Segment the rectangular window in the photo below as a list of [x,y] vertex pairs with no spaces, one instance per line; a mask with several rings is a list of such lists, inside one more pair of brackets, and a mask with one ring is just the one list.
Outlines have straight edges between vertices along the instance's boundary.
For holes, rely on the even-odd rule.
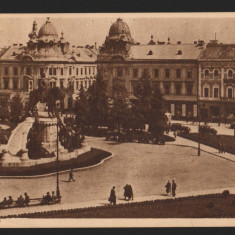
[[95,75],[95,67],[93,67],[93,75]]
[[56,75],[56,68],[53,68],[53,75]]
[[77,69],[76,67],[76,75],[78,75],[79,71],[78,67]]
[[44,75],[44,68],[40,68],[40,76],[43,77]]
[[49,68],[49,75],[52,75],[52,68]]
[[117,70],[117,75],[118,77],[122,77],[122,70],[123,69],[119,68]]
[[10,68],[6,67],[4,69],[4,74],[7,75],[9,74],[9,69]]
[[14,78],[16,79],[13,79],[13,89],[18,89],[18,79]]
[[60,88],[61,88],[65,87],[63,85],[63,81],[64,80],[60,79]]
[[181,77],[181,70],[180,69],[176,69],[176,77],[179,78]]
[[166,84],[164,85],[165,95],[169,95],[170,93],[170,88],[169,84]]
[[81,75],[83,75],[83,68],[81,68]]
[[181,93],[181,84],[176,84],[176,95],[180,95]]
[[158,78],[159,74],[158,69],[154,69],[154,77],[157,78]]
[[189,70],[187,72],[187,78],[192,78],[192,72],[193,71]]
[[209,97],[209,88],[204,88],[204,97]]
[[169,70],[170,69],[165,69],[165,77],[168,78],[169,78],[170,75]]
[[4,78],[4,89],[9,89],[9,79],[8,78]]
[[65,74],[64,73],[63,68],[61,68],[60,71],[61,75]]
[[27,67],[26,70],[26,75],[31,75],[31,67]]
[[85,83],[84,88],[87,88],[87,80],[85,80]]
[[135,77],[135,79],[138,75],[138,70],[137,69],[133,69],[133,77]]
[[214,88],[214,97],[217,98],[219,97],[219,89],[218,88]]
[[69,75],[72,75],[72,68],[70,66],[69,71]]
[[148,69],[144,69],[143,72],[144,74],[148,74]]
[[89,76],[91,73],[91,68],[89,66]]
[[228,98],[232,98],[232,88],[228,88]]
[[79,81],[76,81],[76,89],[79,89]]
[[187,94],[188,96],[192,95],[192,89],[193,91],[192,87],[193,89],[192,85],[188,85],[187,88]]
[[87,75],[87,68],[85,66],[85,75]]
[[13,68],[13,73],[14,75],[18,75],[18,68],[16,67]]

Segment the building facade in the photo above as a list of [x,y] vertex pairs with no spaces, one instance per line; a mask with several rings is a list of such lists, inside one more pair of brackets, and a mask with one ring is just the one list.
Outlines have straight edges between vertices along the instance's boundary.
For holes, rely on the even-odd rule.
[[65,40],[63,31],[59,37],[55,27],[48,18],[37,32],[37,22],[33,22],[32,32],[29,33],[29,40],[26,46],[19,44],[14,44],[7,48],[3,48],[0,53],[0,106],[5,107],[16,93],[19,93],[24,103],[28,101],[30,91],[37,89],[40,81],[43,80],[47,81],[48,85],[51,87],[57,86],[63,89],[65,93],[64,108],[66,109],[72,107],[75,99],[78,95],[81,84],[86,90],[94,82],[97,71],[97,67],[96,63],[97,57],[97,50],[95,46],[88,46],[84,47],[80,46],[73,46],[71,47],[69,42]]
[[182,44],[181,42],[171,43],[169,37],[167,43],[163,42],[154,42],[152,35],[150,41],[147,45],[143,45],[134,41],[131,36],[130,30],[128,26],[120,17],[110,28],[109,33],[104,43],[100,49],[100,52],[97,57],[97,62],[98,70],[107,82],[107,90],[109,95],[111,95],[113,83],[117,78],[122,80],[128,93],[132,95],[136,83],[144,71],[148,73],[153,82],[158,83],[164,95],[166,102],[166,109],[174,116],[179,118],[186,117],[197,117],[197,99],[198,65],[198,59],[204,47],[204,43],[201,41],[195,42],[191,44]]
[[200,103],[200,107],[203,111],[203,115],[208,118],[215,118],[230,117],[235,116],[235,44],[224,44],[220,43],[216,40],[211,40],[206,46],[201,55],[199,59],[199,85]]

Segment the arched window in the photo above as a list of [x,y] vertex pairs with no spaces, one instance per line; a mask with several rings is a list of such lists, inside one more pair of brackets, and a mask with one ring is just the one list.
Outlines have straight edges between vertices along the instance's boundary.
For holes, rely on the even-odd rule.
[[218,70],[214,70],[214,78],[218,78],[219,73]]
[[209,70],[207,69],[203,72],[205,73],[205,77],[209,77]]
[[230,69],[228,72],[228,77],[231,78],[233,77],[233,71]]

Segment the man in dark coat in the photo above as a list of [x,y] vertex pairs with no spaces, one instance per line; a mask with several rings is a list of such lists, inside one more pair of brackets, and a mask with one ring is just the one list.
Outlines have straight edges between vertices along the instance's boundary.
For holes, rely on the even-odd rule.
[[70,180],[75,181],[74,177],[73,179],[73,169],[71,169],[69,173],[69,178],[68,182],[72,181]]
[[110,203],[111,204],[116,205],[116,197],[115,186],[113,186],[113,188],[111,190],[109,199]]
[[25,196],[24,202],[27,207],[30,201],[30,199],[28,195],[27,194],[27,193],[24,194]]
[[165,186],[167,195],[169,195],[171,192],[171,182],[170,184],[169,179],[167,183]]
[[174,180],[172,182],[172,195],[173,197],[176,196],[176,193],[175,193],[177,185],[176,184]]

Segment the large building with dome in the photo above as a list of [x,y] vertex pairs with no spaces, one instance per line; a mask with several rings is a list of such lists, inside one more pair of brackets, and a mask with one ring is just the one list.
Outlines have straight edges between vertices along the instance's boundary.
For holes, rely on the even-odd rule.
[[64,108],[67,109],[73,107],[74,101],[78,95],[81,85],[86,89],[92,84],[97,73],[97,68],[96,63],[98,50],[97,50],[96,46],[79,46],[71,45],[65,38],[62,31],[60,37],[55,27],[48,17],[46,21],[38,30],[36,21],[33,22],[32,30],[29,34],[29,40],[26,45],[20,44],[14,44],[7,48],[3,48],[0,52],[0,106],[2,107],[7,106],[16,93],[19,93],[23,102],[26,103],[28,100],[30,91],[38,88],[38,83],[40,79],[46,79],[50,87],[58,86],[63,89],[65,93]]
[[152,35],[149,42],[145,44],[138,43],[132,38],[130,30],[128,26],[122,19],[118,18],[111,26],[108,34],[97,58],[97,66],[107,83],[108,92],[111,96],[112,91],[112,87],[116,79],[123,82],[128,93],[132,96],[136,84],[143,72],[147,72],[154,83],[158,84],[163,94],[166,101],[166,110],[172,114],[175,118],[197,117],[198,110],[207,117],[216,118],[226,115],[235,115],[235,71],[234,66],[235,60],[234,45],[222,44],[215,40],[211,40],[208,44],[201,40],[195,41],[190,44],[186,44],[180,41],[173,43],[169,37],[166,42],[160,41],[155,41]]

